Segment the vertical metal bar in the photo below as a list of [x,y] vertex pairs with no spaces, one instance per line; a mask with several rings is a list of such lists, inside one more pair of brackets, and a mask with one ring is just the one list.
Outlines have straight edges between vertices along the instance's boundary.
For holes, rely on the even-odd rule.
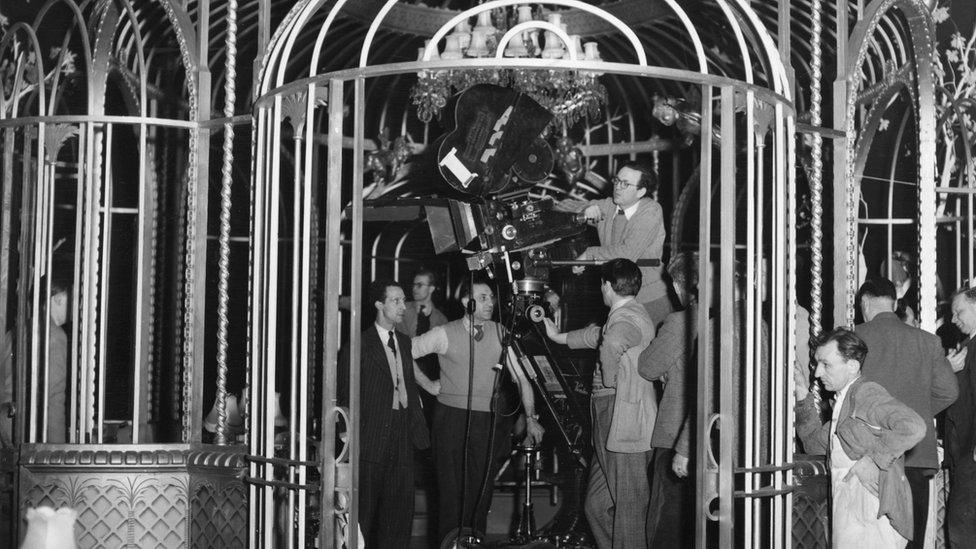
[[[852,259],[849,250],[850,242],[848,230],[851,223],[857,222],[848,218],[848,197],[849,193],[846,180],[846,169],[848,153],[848,140],[854,136],[846,135],[833,140],[833,225],[833,298],[832,326],[846,324],[849,317],[848,306],[848,269],[855,267],[848,264]],[[847,55],[849,36],[847,3],[838,1],[836,5],[836,77],[833,84],[833,114],[832,119],[835,130],[846,131],[848,90],[847,85]]]
[[[709,255],[711,240],[711,184],[712,162],[712,123],[702,123],[701,137],[699,228],[699,299],[697,316],[698,374],[695,459],[696,484],[695,546],[700,549],[709,547],[707,523],[710,519],[709,504],[709,493],[712,480],[707,462],[710,445],[710,435],[709,428],[713,411],[712,400],[712,364],[709,360],[711,341],[710,335],[709,306],[712,296]],[[712,87],[702,86],[701,121],[712,121]]]
[[[326,188],[324,282],[325,287],[323,334],[322,431],[321,478],[322,486],[320,496],[321,508],[319,538],[319,547],[328,547],[334,543],[336,530],[335,514],[336,474],[335,443],[337,412],[336,387],[337,352],[341,335],[332,322],[338,318],[338,298],[342,288],[342,272],[336,268],[340,263],[341,249],[340,236],[343,118],[343,80],[331,79],[329,83],[329,118],[327,144],[328,167]],[[354,434],[351,425],[347,425],[347,431]],[[349,351],[358,353],[358,348],[352,347]],[[351,303],[351,308],[355,309],[358,303]]]
[[132,425],[132,443],[137,444],[142,442],[142,427],[148,422],[143,405],[148,399],[148,392],[145,387],[144,372],[148,367],[148,349],[144,347],[144,340],[148,338],[148,328],[151,318],[143,318],[148,300],[149,270],[147,263],[146,244],[153,237],[148,230],[147,213],[152,207],[147,189],[148,181],[146,168],[147,128],[143,122],[137,126],[139,132],[138,139],[139,162],[138,167],[138,207],[136,219],[136,265],[135,320],[136,326],[133,356]]
[[223,115],[228,121],[223,126],[223,134],[221,172],[221,193],[219,223],[218,251],[217,348],[217,381],[215,401],[217,412],[217,429],[215,439],[217,444],[227,444],[226,384],[227,380],[227,312],[230,251],[229,247],[232,186],[233,145],[235,133],[233,123],[229,121],[234,115],[236,95],[237,15],[238,5],[237,0],[228,0],[226,8],[225,56],[224,73],[224,104]]
[[[48,441],[48,429],[50,410],[50,317],[50,289],[51,285],[50,260],[51,230],[51,187],[54,177],[54,165],[45,158],[42,169],[37,173],[38,181],[38,191],[36,227],[39,233],[35,243],[41,259],[34,268],[41,275],[42,287],[38,287],[39,299],[44,305],[37,312],[36,318],[39,323],[39,329],[43,334],[42,341],[45,346],[44,360],[40,367],[43,379],[40,401],[44,404],[39,413],[41,422],[40,439],[43,444]],[[46,154],[49,152],[39,150],[38,154]]]
[[[278,302],[279,268],[278,233],[280,209],[280,165],[282,97],[278,95],[275,99],[270,121],[271,140],[270,144],[271,166],[269,192],[269,232],[268,247],[267,314],[268,314],[266,383],[264,389],[265,438],[264,457],[269,458],[274,457],[274,426],[277,409],[276,381],[277,359],[276,354],[278,324],[277,320]],[[264,512],[265,532],[265,544],[272,546],[275,514],[273,489],[269,486],[265,488],[265,507]],[[266,465],[264,469],[264,481],[273,481],[273,467]]]
[[95,385],[96,355],[95,327],[98,317],[96,302],[98,294],[97,284],[98,278],[98,244],[100,228],[99,211],[102,201],[100,180],[103,163],[104,131],[102,125],[92,124],[92,140],[89,177],[86,185],[88,206],[86,213],[87,232],[84,256],[84,308],[81,319],[84,323],[83,346],[82,351],[85,383],[83,387],[85,404],[84,415],[84,442],[88,443],[95,442]]
[[[303,185],[304,189],[302,210],[304,215],[302,241],[301,285],[303,292],[299,340],[300,338],[301,359],[299,365],[299,392],[292,400],[298,404],[292,406],[299,408],[298,427],[299,448],[298,460],[304,462],[308,460],[308,409],[310,405],[308,388],[312,367],[312,356],[314,349],[310,339],[312,294],[312,271],[315,258],[314,248],[317,244],[314,239],[312,229],[313,215],[313,164],[314,160],[313,147],[313,120],[314,122],[316,88],[315,84],[310,84],[306,93],[306,105],[303,141],[304,154]],[[301,489],[298,495],[298,547],[304,548],[306,544],[306,514],[307,492]],[[304,485],[307,481],[307,466],[301,464],[298,468],[298,483]]]
[[[764,366],[755,359],[755,342],[757,338],[756,323],[756,315],[753,307],[756,302],[759,287],[756,283],[757,264],[755,234],[755,212],[757,199],[755,181],[756,156],[755,141],[755,97],[751,90],[744,91],[745,103],[746,198],[746,236],[744,261],[746,272],[743,286],[744,296],[743,304],[745,352],[743,358],[743,371],[750,372],[754,371],[755,365]],[[756,387],[756,375],[745,382],[745,395],[741,409],[745,412],[745,431],[739,439],[745,441],[744,456],[744,464],[746,468],[755,466],[758,457],[755,426],[759,400],[765,396]],[[746,544],[754,546],[759,534],[758,530],[760,506],[754,497],[745,501],[744,527],[743,538]],[[748,493],[762,482],[759,476],[747,472],[744,476],[744,489]]]
[[[44,122],[38,124],[36,163],[33,169],[33,178],[29,174],[31,154],[30,134],[25,132],[24,188],[31,187],[29,199],[34,224],[33,229],[35,237],[31,244],[32,263],[23,272],[30,272],[32,280],[30,285],[31,307],[31,349],[30,358],[31,380],[37,380],[39,373],[39,351],[41,322],[40,313],[41,262],[43,230],[41,211],[43,200],[43,134]],[[34,443],[38,441],[38,423],[39,407],[38,388],[36,383],[30,383],[31,389],[30,424],[28,442]],[[32,179],[34,180],[33,186],[26,183]]]
[[[354,82],[355,102],[354,109],[352,215],[351,237],[352,247],[350,273],[356,273],[362,262],[363,218],[363,188],[364,160],[363,156],[365,123],[365,82],[363,77],[357,77]],[[349,546],[356,547],[359,541],[358,529],[359,473],[360,369],[350,367],[350,421],[351,461],[350,465],[352,484],[350,503],[350,527]],[[360,364],[360,341],[362,276],[350,276],[351,298],[349,333],[351,364]]]
[[[764,255],[766,226],[765,222],[766,210],[765,205],[766,201],[764,192],[766,176],[765,166],[766,135],[762,134],[756,146],[759,161],[756,171],[756,188],[761,197],[756,203],[754,244],[756,245],[755,260],[758,266],[757,279],[757,287],[761,293],[761,297],[749,305],[754,319],[750,329],[758,336],[754,341],[754,346],[751,350],[751,357],[754,364],[765,364],[769,357],[764,362],[764,347],[765,343],[762,339],[763,329],[763,303],[771,298],[770,293],[769,270],[774,267],[771,254],[768,258]],[[769,444],[770,440],[763,438],[760,444]],[[762,421],[768,421],[767,417]]]
[[[786,398],[782,389],[787,384],[782,381],[785,372],[791,372],[792,363],[787,363],[785,343],[791,338],[786,329],[794,322],[787,314],[787,309],[790,305],[785,301],[793,297],[787,292],[786,267],[782,259],[787,258],[787,217],[789,207],[787,163],[785,142],[788,138],[783,124],[784,116],[782,104],[777,103],[774,108],[775,147],[774,152],[775,186],[777,198],[774,202],[776,210],[774,231],[776,235],[774,252],[776,259],[775,279],[776,297],[773,302],[775,323],[772,343],[773,353],[773,365],[780,366],[772,368],[770,379],[773,401],[771,407],[773,411],[772,431],[774,464],[782,460],[786,432],[791,427],[783,423],[786,412],[783,408]],[[782,531],[785,524],[783,498],[778,496],[773,499],[773,529],[774,535]],[[775,472],[773,476],[773,484],[776,489],[783,489],[782,472]],[[777,536],[778,543],[773,547],[780,547],[783,540]]]
[[[3,130],[3,149],[0,153],[2,157],[2,194],[0,194],[0,239],[0,332],[4,336],[3,344],[9,348],[11,360],[5,360],[7,371],[0,371],[0,375],[13,383],[11,396],[21,410],[25,408],[17,388],[22,384],[19,376],[15,374],[17,364],[15,350],[21,355],[20,349],[15,349],[16,329],[8,317],[10,281],[11,277],[10,252],[12,235],[13,195],[13,171],[15,136],[16,128],[7,126]],[[11,432],[13,444],[19,444],[18,430],[15,426]]]
[[[260,402],[261,388],[265,385],[263,376],[265,364],[263,356],[264,324],[267,317],[264,306],[264,271],[267,260],[264,254],[264,245],[266,221],[264,191],[266,179],[260,170],[265,169],[265,135],[263,131],[267,126],[267,108],[259,108],[256,114],[255,126],[252,131],[254,171],[252,176],[250,216],[250,274],[249,286],[250,292],[248,358],[248,394],[249,398],[248,415],[249,455],[260,455],[262,446],[261,437],[264,422]],[[253,484],[249,484],[249,520],[248,547],[258,548],[258,533],[264,530],[260,520],[260,508],[263,503],[259,495],[264,491]],[[259,478],[258,464],[250,460],[247,471],[251,478]]]
[[[792,367],[797,361],[796,334],[797,323],[796,318],[797,303],[796,276],[796,244],[797,240],[796,227],[796,176],[795,153],[795,126],[792,116],[787,121],[784,143],[786,147],[787,205],[788,211],[786,216],[788,243],[787,278],[787,323],[786,368],[784,376],[785,391],[779,390],[785,401],[785,405],[783,425],[788,428],[795,425],[794,396],[794,377],[791,373]],[[792,546],[792,529],[793,493],[776,496],[783,501],[784,510],[781,514],[780,547]],[[781,445],[781,454],[775,464],[784,465],[790,461],[795,452],[795,438],[791,433],[783,434],[785,444]],[[778,473],[783,480],[781,487],[792,486],[793,480],[792,468]],[[783,117],[782,108],[778,108],[777,117]]]
[[[719,341],[720,357],[736,357],[738,353],[735,343],[734,333],[736,329],[734,269],[735,233],[735,179],[736,175],[735,150],[735,122],[734,87],[724,85],[721,89],[721,122],[722,137],[720,155],[721,178],[720,187],[721,217],[720,222],[720,326],[733,329],[722,329]],[[738,387],[731,381],[736,379],[734,370],[736,360],[719,360],[720,455],[719,460],[719,544],[723,547],[734,547],[733,516],[734,497],[733,466],[736,455],[735,441],[738,428],[738,412],[735,408],[735,400]],[[740,371],[746,370],[747,364],[739,364]]]
[[[303,166],[301,140],[297,122],[292,120],[295,131],[293,138],[294,170],[292,181],[293,196],[292,213],[292,258],[291,325],[290,368],[289,391],[291,402],[289,409],[289,458],[295,459],[298,452],[299,441],[295,435],[298,418],[298,408],[301,404],[298,398],[300,361],[299,356],[304,350],[299,340],[301,309],[304,300],[300,278],[300,267],[305,260],[301,254],[304,217],[302,207],[304,203],[302,173]],[[289,524],[292,524],[296,513],[296,490],[288,490],[288,501]],[[293,527],[287,533],[287,547],[291,548],[295,546],[295,532]],[[296,471],[294,467],[288,467],[288,482],[295,483]]]
[[114,191],[112,180],[112,154],[113,124],[107,124],[106,129],[105,163],[104,174],[104,191],[105,199],[102,205],[102,238],[100,243],[101,255],[101,274],[98,291],[100,297],[99,314],[99,345],[98,374],[97,439],[99,443],[104,443],[105,400],[105,378],[107,371],[107,353],[108,297],[110,282],[111,246],[112,240],[112,211]]

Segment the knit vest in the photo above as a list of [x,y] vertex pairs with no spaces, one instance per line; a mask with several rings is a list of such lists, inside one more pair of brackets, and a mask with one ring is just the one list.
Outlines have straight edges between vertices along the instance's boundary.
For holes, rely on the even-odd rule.
[[491,408],[491,400],[495,371],[492,367],[499,363],[502,347],[499,337],[499,326],[494,322],[488,321],[484,323],[484,337],[479,341],[472,341],[462,319],[450,322],[443,326],[449,342],[447,352],[439,355],[441,391],[437,398],[439,403],[456,408],[467,409],[471,342],[474,346],[474,374],[471,404],[472,410],[488,412]]

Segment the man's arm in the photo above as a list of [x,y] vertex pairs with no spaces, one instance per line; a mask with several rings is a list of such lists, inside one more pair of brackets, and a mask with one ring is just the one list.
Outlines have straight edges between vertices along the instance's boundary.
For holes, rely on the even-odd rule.
[[620,243],[606,243],[599,246],[592,246],[586,249],[580,256],[584,259],[607,260],[617,258],[624,258],[633,260],[652,258],[652,249],[655,243],[663,240],[664,225],[661,211],[658,207],[653,209],[645,209],[641,210],[628,220]]
[[683,314],[672,314],[667,317],[659,332],[655,336],[648,347],[641,353],[638,363],[638,372],[645,380],[654,381],[663,378],[667,373],[673,371],[681,363],[688,360],[688,316]]
[[948,359],[944,356],[938,340],[933,338],[931,342],[932,348],[929,352],[933,365],[931,395],[931,410],[933,415],[937,414],[948,407],[958,398],[959,390],[956,376],[953,371]]
[[615,387],[620,358],[628,349],[641,344],[641,333],[638,327],[626,319],[620,319],[611,323],[604,332],[602,342],[599,347],[599,352],[601,363],[602,379],[605,387]]
[[855,397],[856,415],[864,418],[873,427],[881,429],[874,448],[867,453],[880,469],[886,470],[894,460],[916,445],[925,436],[926,428],[924,420],[912,409],[894,398],[879,385],[872,383],[865,383],[859,388]]
[[580,329],[565,333],[565,344],[573,349],[580,349],[584,348],[595,349],[599,347],[601,331],[601,326],[592,325]]
[[813,455],[826,455],[829,447],[829,433],[830,423],[821,422],[818,411],[815,405],[812,394],[808,392],[802,400],[798,399],[795,410],[796,433],[803,444],[805,453]]
[[526,445],[535,446],[541,441],[545,431],[538,419],[538,415],[535,408],[533,388],[515,354],[512,348],[508,347],[506,366],[516,382],[520,395],[521,400],[526,417]]
[[[439,354],[443,354],[447,352],[449,343],[446,332],[442,327],[435,327],[425,333],[411,339],[411,354],[414,359],[433,353]],[[415,361],[412,361],[414,375],[417,383],[422,389],[435,396],[439,394],[440,390],[440,382],[431,380],[417,365]]]

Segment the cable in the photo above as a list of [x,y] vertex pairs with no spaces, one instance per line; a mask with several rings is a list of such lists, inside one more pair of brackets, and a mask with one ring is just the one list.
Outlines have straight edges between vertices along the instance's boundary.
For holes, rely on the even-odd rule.
[[463,526],[465,510],[465,499],[467,486],[468,452],[467,452],[469,441],[472,416],[473,382],[475,359],[474,314],[477,309],[477,304],[474,299],[474,273],[470,272],[468,289],[469,303],[474,303],[474,306],[467,306],[465,312],[468,316],[469,365],[465,427],[462,449],[462,457],[460,503],[457,530],[455,534],[454,545],[458,546]]
[[[496,429],[496,421],[498,413],[497,404],[500,370],[496,370],[493,379],[490,404],[488,447],[485,457],[485,470],[474,507],[476,510],[485,496],[492,472],[492,467]],[[499,359],[499,364],[505,364],[508,359],[508,352],[515,322],[515,315],[513,314],[507,331],[503,332],[501,323],[495,323],[496,335],[502,345],[502,349]],[[515,415],[522,406],[517,406],[511,414],[502,414],[503,417],[510,417]],[[499,289],[496,284],[496,290]]]

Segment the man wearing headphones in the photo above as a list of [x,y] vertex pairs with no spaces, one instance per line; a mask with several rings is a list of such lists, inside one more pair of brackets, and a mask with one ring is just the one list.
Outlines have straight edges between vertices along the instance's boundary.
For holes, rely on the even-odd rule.
[[497,421],[515,411],[495,409],[496,386],[505,378],[499,371],[504,367],[516,384],[527,420],[527,442],[534,445],[540,441],[544,433],[535,410],[532,388],[511,349],[502,349],[503,328],[491,320],[494,307],[494,293],[488,283],[478,280],[471,285],[465,317],[435,328],[411,340],[414,359],[433,353],[437,355],[440,369],[440,382],[432,428],[434,461],[438,476],[438,490],[440,506],[438,530],[440,539],[460,524],[484,533],[498,464],[497,456],[508,455],[509,431],[502,427],[509,422]]
[[[661,276],[661,263],[666,233],[664,225],[662,207],[649,196],[656,191],[658,182],[653,170],[647,165],[631,161],[622,165],[613,179],[613,197],[589,202],[583,212],[586,219],[597,226],[601,245],[588,247],[577,259],[584,260],[609,260],[615,258],[626,258],[636,263],[641,269],[642,285],[635,298],[638,303],[643,304],[657,327],[673,309],[668,294],[667,287]],[[573,269],[577,275],[584,270],[581,266]]]

